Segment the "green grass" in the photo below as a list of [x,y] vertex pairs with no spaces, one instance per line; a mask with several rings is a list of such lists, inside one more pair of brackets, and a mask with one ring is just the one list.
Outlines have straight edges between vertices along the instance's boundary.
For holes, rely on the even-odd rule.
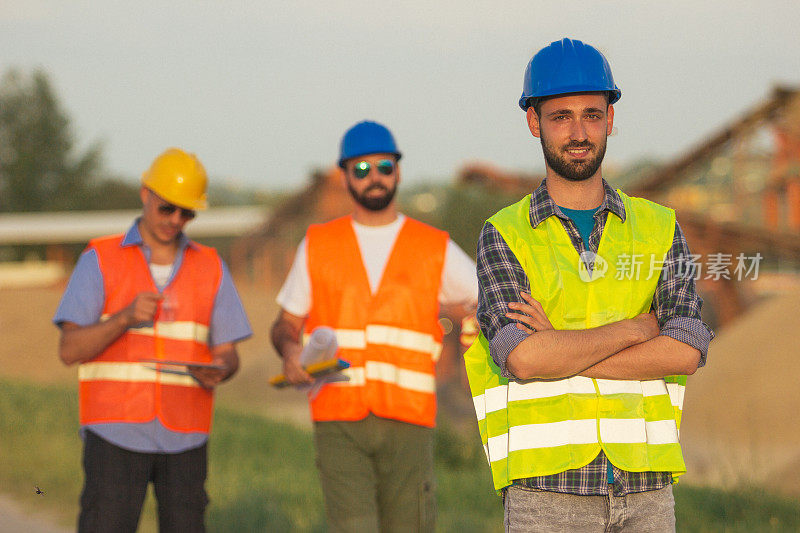
[[[218,409],[210,443],[208,490],[211,502],[207,515],[208,530],[213,532],[286,531],[324,531],[322,497],[315,469],[311,435],[306,431],[258,417]],[[32,515],[40,512],[50,516],[58,516],[67,527],[74,527],[79,493],[82,485],[81,444],[77,432],[77,397],[73,389],[46,387],[0,380],[0,490],[14,497]],[[488,469],[476,435],[464,437],[445,429],[439,429],[436,443],[438,487],[439,531],[502,531],[502,510],[499,498],[491,491]],[[735,493],[677,485],[675,491],[678,532],[701,532],[800,531],[800,503],[781,499],[754,489]],[[150,495],[140,525],[140,531],[155,531],[154,504]],[[47,491],[43,497],[34,493],[35,484]]]
[[[22,384],[0,381],[0,485],[2,492],[12,495],[32,514],[42,511],[51,513],[59,508],[64,509],[76,504],[81,487],[81,444],[77,432],[77,398],[74,392],[56,388],[41,388],[31,384]],[[35,495],[36,484],[45,491],[44,495]],[[59,518],[70,518],[69,513],[57,512]]]
[[683,533],[739,533],[762,532],[800,532],[800,502],[775,496],[755,487],[749,488],[736,492],[728,492],[716,489],[702,488],[677,484],[675,488],[677,530]]

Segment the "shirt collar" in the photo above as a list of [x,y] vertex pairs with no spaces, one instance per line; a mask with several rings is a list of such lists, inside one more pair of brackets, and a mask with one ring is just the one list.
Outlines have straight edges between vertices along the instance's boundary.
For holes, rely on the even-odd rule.
[[[562,219],[569,219],[559,208],[550,196],[546,186],[546,179],[544,179],[531,196],[530,215],[530,220],[532,227],[536,227],[551,216],[556,216]],[[603,201],[596,211],[596,215],[604,211],[608,211],[617,215],[624,223],[626,218],[624,203],[618,192],[615,190],[603,179],[602,181],[605,193]]]
[[[142,218],[138,216],[126,233],[121,243],[121,247],[140,245],[144,245],[144,243],[137,225]],[[189,239],[182,231],[178,237],[178,249],[180,250],[188,246],[195,247],[195,243]]]

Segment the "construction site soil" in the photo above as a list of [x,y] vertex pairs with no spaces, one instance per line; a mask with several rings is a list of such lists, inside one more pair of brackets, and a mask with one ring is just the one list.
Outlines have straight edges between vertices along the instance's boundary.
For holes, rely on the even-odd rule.
[[690,378],[687,386],[681,437],[688,467],[687,482],[728,488],[744,485],[753,485],[796,497],[800,496],[800,366],[800,292],[787,292],[761,301],[750,308],[748,312],[719,332],[717,338],[712,342],[707,365]]
[[[717,335],[709,354],[707,366],[689,378],[681,434],[689,473],[683,478],[687,483],[725,487],[757,485],[789,495],[800,496],[800,424],[797,417],[800,412],[800,341],[800,293],[786,293],[762,301]],[[77,368],[63,366],[57,356],[58,330],[50,322],[64,287],[60,286],[51,288],[0,290],[0,376],[32,382],[77,386]],[[274,389],[267,384],[268,377],[280,371],[280,362],[269,343],[268,330],[277,313],[274,295],[259,287],[239,283],[239,289],[255,334],[253,338],[240,345],[241,370],[232,380],[220,387],[218,397],[222,405],[305,426],[309,425],[305,395],[295,391]]]

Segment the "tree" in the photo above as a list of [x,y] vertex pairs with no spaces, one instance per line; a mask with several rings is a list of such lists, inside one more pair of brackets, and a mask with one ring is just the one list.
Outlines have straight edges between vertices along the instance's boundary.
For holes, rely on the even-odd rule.
[[37,70],[28,78],[14,69],[4,75],[0,84],[0,211],[33,211],[78,209],[85,208],[90,202],[91,186],[100,167],[101,155],[100,145],[95,144],[82,154],[74,155],[74,142],[68,118],[60,106],[45,73]]

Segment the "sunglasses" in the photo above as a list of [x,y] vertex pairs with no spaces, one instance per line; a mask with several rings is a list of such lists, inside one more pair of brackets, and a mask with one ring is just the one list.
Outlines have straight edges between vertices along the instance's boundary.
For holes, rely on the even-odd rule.
[[176,210],[180,210],[180,215],[182,219],[186,220],[190,220],[196,217],[196,212],[193,210],[181,208],[172,204],[162,204],[157,207],[158,211],[161,215],[168,216],[172,215]]
[[[363,160],[355,164],[353,171],[354,175],[357,179],[361,179],[366,178],[369,174],[373,165],[366,161]],[[392,160],[384,159],[374,165],[378,172],[383,175],[391,175],[395,169],[395,164]]]

